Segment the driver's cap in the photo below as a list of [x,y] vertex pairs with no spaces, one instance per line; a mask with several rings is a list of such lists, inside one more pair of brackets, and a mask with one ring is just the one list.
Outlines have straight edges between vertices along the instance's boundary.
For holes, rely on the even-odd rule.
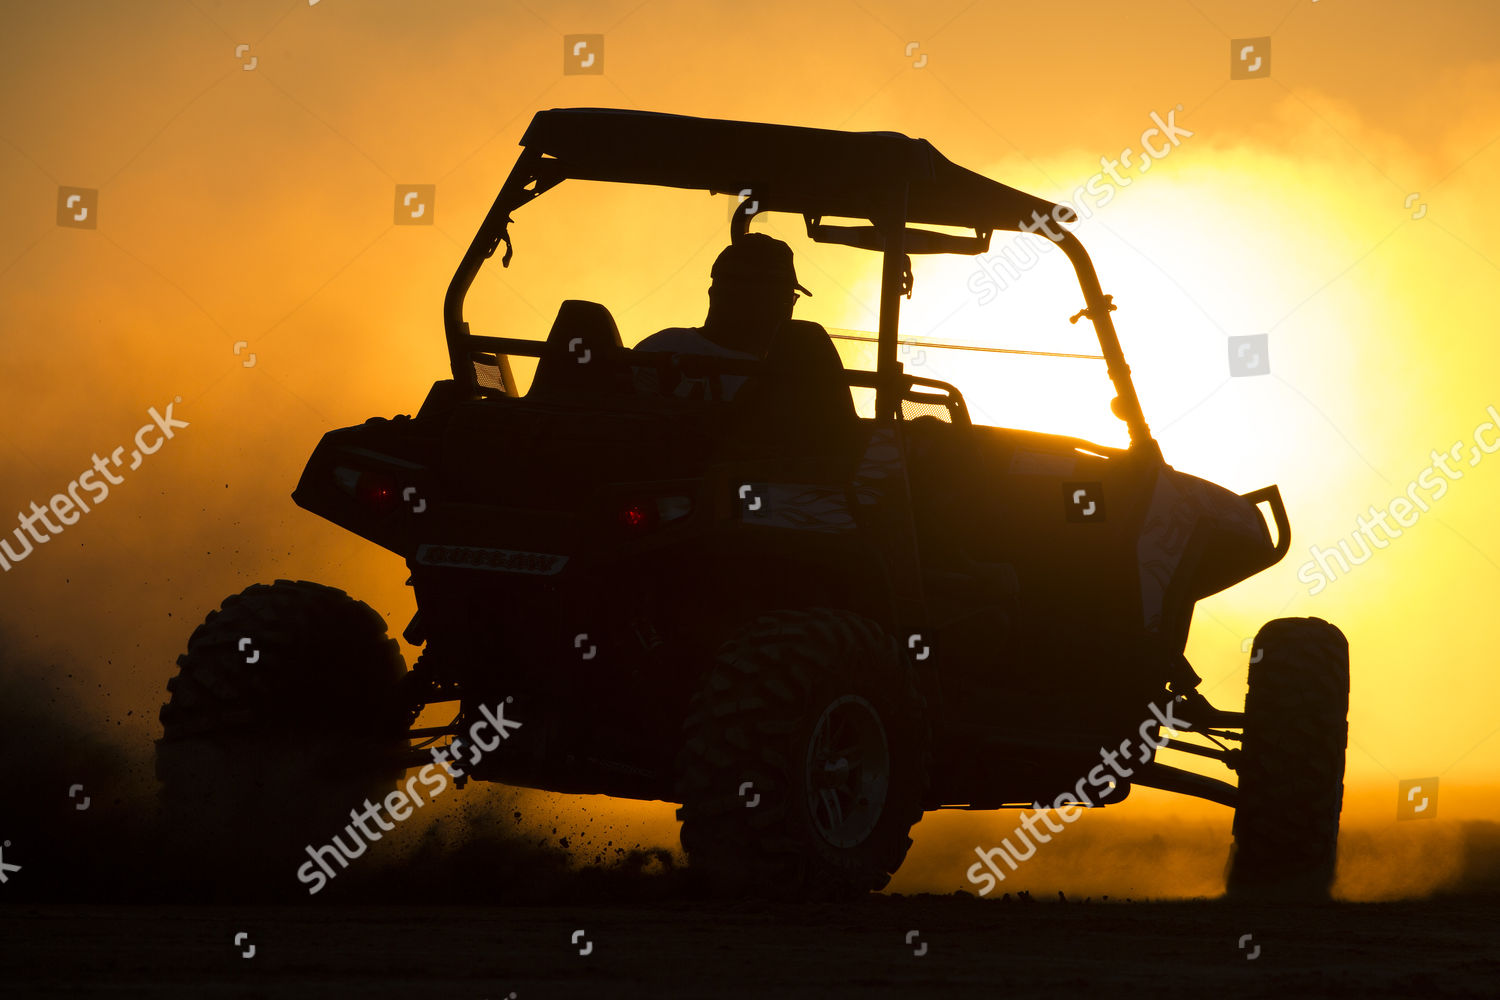
[[763,284],[792,288],[806,295],[813,293],[798,283],[793,264],[793,252],[786,243],[762,233],[748,233],[741,236],[722,251],[716,259],[711,271],[711,277],[715,282],[724,281],[736,283]]

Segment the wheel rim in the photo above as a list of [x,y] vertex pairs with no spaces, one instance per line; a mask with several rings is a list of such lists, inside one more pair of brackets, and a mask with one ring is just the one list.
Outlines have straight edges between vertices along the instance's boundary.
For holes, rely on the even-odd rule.
[[862,697],[850,694],[837,698],[821,713],[810,739],[806,763],[807,804],[815,829],[829,844],[843,849],[857,846],[872,833],[883,811],[889,785],[890,759],[884,726],[874,707]]

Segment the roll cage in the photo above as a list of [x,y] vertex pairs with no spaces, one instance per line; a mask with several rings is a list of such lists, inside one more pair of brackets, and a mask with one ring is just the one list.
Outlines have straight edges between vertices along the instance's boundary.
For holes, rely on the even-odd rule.
[[[509,230],[513,212],[566,179],[584,179],[706,190],[714,194],[751,193],[756,212],[775,211],[803,215],[810,239],[872,250],[883,255],[876,372],[849,372],[850,383],[876,389],[876,419],[893,419],[914,384],[959,394],[948,384],[904,374],[897,350],[901,296],[910,293],[909,253],[979,254],[987,251],[993,231],[1032,231],[1048,215],[1060,223],[1075,221],[1071,209],[1035,197],[953,164],[926,141],[891,132],[851,132],[620,110],[552,109],[536,114],[520,142],[524,149],[458,266],[444,299],[444,324],[454,381],[469,398],[481,395],[476,370],[493,365],[495,389],[509,391],[513,384],[506,355],[539,356],[543,342],[473,334],[463,316],[463,302],[480,267],[505,243],[502,266],[508,266],[513,250]],[[1114,306],[1102,291],[1089,255],[1074,234],[1062,229],[1057,242],[1073,265],[1086,303],[1081,315],[1091,320],[1117,397],[1115,412],[1128,426],[1131,449],[1161,457],[1141,409],[1110,314]],[[973,237],[913,228],[913,224],[972,229]],[[752,213],[735,213],[730,238],[744,234]],[[822,218],[868,219],[869,226],[827,226]]]

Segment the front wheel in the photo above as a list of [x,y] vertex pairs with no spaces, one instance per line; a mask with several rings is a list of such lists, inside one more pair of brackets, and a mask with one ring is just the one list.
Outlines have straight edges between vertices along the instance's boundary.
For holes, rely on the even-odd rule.
[[931,732],[913,671],[893,639],[873,622],[843,610],[773,612],[756,619],[721,649],[688,713],[679,765],[681,840],[692,864],[719,893],[787,898],[844,898],[885,887],[910,848],[909,830],[920,817],[927,787]]
[[1227,881],[1230,895],[1268,895],[1303,898],[1326,898],[1335,874],[1345,763],[1350,676],[1348,642],[1340,630],[1319,618],[1272,620],[1261,629],[1254,642],[1245,712],[1244,745],[1239,761],[1239,797],[1234,819],[1234,840]]

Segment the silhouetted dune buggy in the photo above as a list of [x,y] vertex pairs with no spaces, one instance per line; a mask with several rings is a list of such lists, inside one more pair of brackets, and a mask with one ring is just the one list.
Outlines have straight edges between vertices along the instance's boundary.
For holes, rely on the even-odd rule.
[[[831,897],[881,888],[902,862],[923,810],[1051,804],[1099,764],[1099,750],[1137,741],[1151,704],[1166,704],[1208,743],[1161,737],[1164,746],[1216,759],[1238,773],[1238,786],[1147,759],[1105,801],[1121,801],[1133,783],[1198,796],[1236,808],[1230,888],[1326,891],[1334,870],[1346,736],[1348,653],[1342,634],[1320,619],[1273,620],[1256,637],[1244,713],[1211,707],[1183,653],[1195,602],[1274,565],[1290,544],[1286,513],[1275,485],[1241,496],[1166,466],[1144,419],[1092,262],[1070,233],[1059,244],[1074,267],[1130,437],[1128,450],[1061,436],[973,424],[955,386],[905,373],[898,359],[900,305],[912,253],[974,254],[1053,205],[954,165],[924,141],[892,133],[852,133],[618,111],[578,109],[538,113],[521,142],[525,149],[459,266],[443,307],[453,378],[436,382],[415,417],[378,418],[324,436],[293,495],[298,504],[406,558],[419,610],[404,635],[423,652],[408,673],[378,614],[336,590],[285,580],[231,597],[194,635],[163,712],[159,770],[168,800],[275,793],[281,758],[249,748],[296,742],[306,761],[381,764],[384,778],[430,758],[408,742],[462,737],[482,706],[504,701],[523,727],[469,771],[469,777],[551,790],[681,802],[682,841],[694,867],[728,890]],[[733,193],[752,188],[758,211],[801,214],[813,241],[870,249],[882,274],[876,371],[843,370],[823,328],[792,320],[761,362],[627,351],[604,305],[565,301],[544,341],[472,333],[461,308],[475,274],[503,241],[508,264],[512,216],[562,181],[578,178]],[[669,391],[680,377],[749,376],[733,400],[690,401]],[[420,707],[456,701],[453,724],[407,731]],[[516,395],[509,357],[538,358],[530,391]],[[850,388],[874,389],[874,414],[858,415]],[[357,803],[316,793],[336,813]],[[730,225],[737,238],[752,220],[741,211]],[[244,637],[262,654],[247,664]]]

